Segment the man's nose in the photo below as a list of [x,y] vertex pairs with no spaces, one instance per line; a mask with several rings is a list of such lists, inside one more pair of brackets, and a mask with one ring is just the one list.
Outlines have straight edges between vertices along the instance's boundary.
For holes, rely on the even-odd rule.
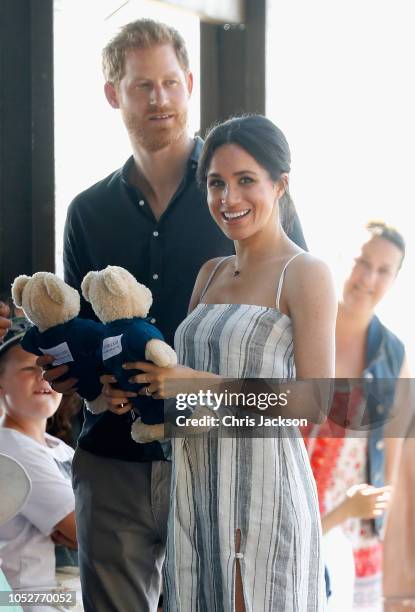
[[168,98],[167,93],[164,87],[161,85],[155,84],[151,91],[150,102],[151,105],[159,106],[163,106],[167,102]]

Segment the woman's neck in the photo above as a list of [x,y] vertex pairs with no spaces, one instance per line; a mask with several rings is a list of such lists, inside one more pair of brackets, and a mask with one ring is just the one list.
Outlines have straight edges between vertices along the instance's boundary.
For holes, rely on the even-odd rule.
[[241,241],[235,241],[236,263],[238,269],[241,270],[248,268],[255,268],[258,263],[262,263],[270,260],[274,260],[279,257],[283,257],[289,254],[293,244],[280,227],[276,226],[271,232],[262,232]]
[[338,306],[338,311],[336,325],[336,333],[339,333],[343,335],[348,334],[353,334],[366,333],[373,315],[373,311],[366,311],[363,313],[358,313],[349,309],[345,306],[344,302],[340,302]]

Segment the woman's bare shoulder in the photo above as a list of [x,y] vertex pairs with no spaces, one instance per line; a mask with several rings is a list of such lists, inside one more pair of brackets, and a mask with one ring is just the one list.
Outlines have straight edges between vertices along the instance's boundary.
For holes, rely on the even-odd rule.
[[191,312],[200,301],[203,291],[209,281],[210,276],[214,271],[216,267],[225,257],[216,257],[205,262],[200,269],[197,276],[189,306],[189,312]]
[[307,252],[303,252],[300,256],[296,257],[288,266],[285,274],[283,291],[290,310],[304,303],[304,299],[318,300],[327,298],[331,301],[336,302],[333,276],[330,268],[326,262],[315,256]]

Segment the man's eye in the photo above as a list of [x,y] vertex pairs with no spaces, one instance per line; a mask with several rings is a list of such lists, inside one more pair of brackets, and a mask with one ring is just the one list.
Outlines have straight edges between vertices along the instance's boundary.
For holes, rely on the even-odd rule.
[[169,80],[165,83],[169,86],[174,86],[178,84],[178,81],[174,80]]

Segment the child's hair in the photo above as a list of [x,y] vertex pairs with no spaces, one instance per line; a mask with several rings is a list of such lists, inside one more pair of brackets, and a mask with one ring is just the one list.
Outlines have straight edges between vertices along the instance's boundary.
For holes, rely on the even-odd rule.
[[2,375],[4,371],[7,360],[8,350],[14,346],[18,345],[28,329],[31,327],[31,323],[24,317],[15,317],[11,319],[11,325],[4,338],[2,343],[0,343],[0,375]]

